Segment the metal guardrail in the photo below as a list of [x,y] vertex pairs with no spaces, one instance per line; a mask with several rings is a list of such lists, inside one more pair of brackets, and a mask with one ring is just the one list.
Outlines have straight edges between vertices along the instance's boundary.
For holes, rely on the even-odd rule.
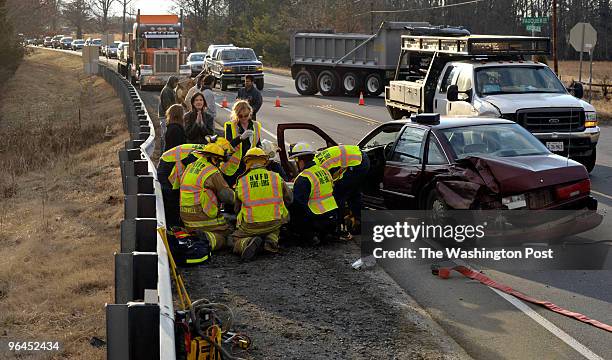
[[122,101],[131,139],[125,143],[125,149],[119,152],[122,180],[125,197],[125,218],[121,224],[121,252],[115,254],[115,304],[106,304],[107,346],[107,359],[154,359],[175,360],[174,313],[169,263],[166,249],[157,230],[160,226],[165,228],[165,217],[161,187],[157,177],[155,164],[150,160],[155,147],[155,133],[152,121],[139,94],[129,82],[104,64],[100,62],[99,73],[115,90]]

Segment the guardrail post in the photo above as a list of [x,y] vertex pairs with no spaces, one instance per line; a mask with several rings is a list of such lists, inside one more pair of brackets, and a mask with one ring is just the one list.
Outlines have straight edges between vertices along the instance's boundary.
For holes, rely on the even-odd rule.
[[136,176],[126,176],[127,184],[125,195],[148,194],[154,194],[153,176],[147,175],[140,175]]
[[153,218],[136,218],[134,219],[126,219],[121,222],[121,253],[130,253],[135,251],[146,252],[155,252],[157,245],[157,219]]
[[156,218],[156,202],[154,194],[138,194],[136,195],[126,195],[124,205],[125,215],[125,219],[146,218]]
[[159,331],[160,323],[160,309],[158,304],[132,303],[128,304],[106,304],[107,333],[107,360],[156,360],[160,359],[160,336]]
[[115,253],[115,303],[120,304],[144,299],[144,289],[156,289],[158,276],[157,267],[157,253],[151,252],[135,252],[131,253]]

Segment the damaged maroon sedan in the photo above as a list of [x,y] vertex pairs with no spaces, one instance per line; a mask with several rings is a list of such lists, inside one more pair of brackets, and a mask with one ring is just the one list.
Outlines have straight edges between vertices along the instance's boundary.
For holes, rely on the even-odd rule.
[[[370,160],[370,174],[363,190],[365,207],[379,209],[474,209],[575,210],[582,209],[597,210],[597,201],[590,196],[590,181],[586,169],[578,162],[553,154],[531,134],[519,125],[511,121],[500,119],[474,118],[442,118],[437,114],[420,114],[409,120],[392,121],[381,125],[372,131],[358,144]],[[283,166],[290,174],[294,172],[287,160],[285,148],[285,129],[309,129],[324,139],[327,146],[335,145],[334,140],[314,125],[293,123],[278,125],[278,139]]]

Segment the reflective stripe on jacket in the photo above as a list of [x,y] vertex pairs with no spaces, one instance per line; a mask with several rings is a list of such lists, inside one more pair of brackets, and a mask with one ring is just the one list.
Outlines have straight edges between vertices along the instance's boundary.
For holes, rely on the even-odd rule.
[[201,158],[193,163],[188,165],[183,174],[180,186],[180,206],[181,216],[186,226],[191,227],[199,227],[224,223],[224,218],[217,219],[218,215],[218,200],[214,192],[204,186],[205,181],[212,175],[219,170],[214,166],[206,161],[205,158]]
[[168,178],[173,190],[179,189],[180,185],[180,180],[182,176],[184,170],[184,166],[182,160],[186,158],[192,151],[196,147],[202,145],[196,144],[184,144],[172,148],[163,153],[161,157],[160,156],[160,161],[169,162],[173,162],[174,166]]
[[[242,142],[240,142],[231,156],[229,160],[221,165],[220,169],[225,175],[230,176],[234,175],[238,169],[243,155]],[[253,120],[253,134],[251,140],[250,138],[251,148],[256,147],[259,142],[261,137],[261,123]],[[227,129],[228,124],[230,125],[231,133],[230,139],[233,139],[239,136],[238,122],[234,121],[229,121],[224,124],[224,128]],[[249,149],[245,149],[244,152],[245,152]]]
[[288,215],[288,211],[284,203],[283,196],[283,187],[280,175],[264,168],[259,168],[250,171],[241,177],[237,182],[235,191],[242,204],[238,217],[238,223],[258,223],[276,220],[280,220]]
[[338,145],[326,149],[318,153],[315,157],[314,162],[330,172],[337,168],[344,169],[361,164],[362,160],[362,154],[360,148],[355,145]]
[[298,177],[303,176],[309,180],[311,187],[308,203],[308,207],[314,214],[319,215],[338,208],[337,204],[333,196],[333,186],[332,177],[328,170],[325,169],[318,165],[315,165],[301,172]]

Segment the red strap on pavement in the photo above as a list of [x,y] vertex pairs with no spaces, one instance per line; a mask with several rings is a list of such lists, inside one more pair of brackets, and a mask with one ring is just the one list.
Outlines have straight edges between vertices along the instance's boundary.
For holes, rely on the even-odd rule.
[[552,311],[568,317],[570,317],[580,321],[612,333],[612,326],[590,318],[580,313],[570,311],[560,307],[548,301],[539,300],[524,294],[511,288],[511,287],[498,283],[481,273],[473,270],[464,266],[456,266],[451,268],[440,268],[433,272],[442,278],[447,278],[450,274],[450,270],[454,270],[471,279],[476,280],[485,285],[499,290],[525,301],[544,307]]

